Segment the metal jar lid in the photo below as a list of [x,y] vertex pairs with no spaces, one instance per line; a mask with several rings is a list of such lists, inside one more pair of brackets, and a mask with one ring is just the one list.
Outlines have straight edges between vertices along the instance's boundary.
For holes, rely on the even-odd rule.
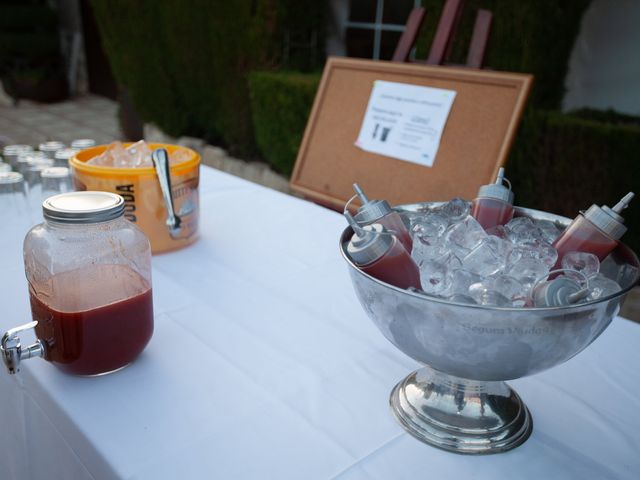
[[45,219],[60,223],[73,224],[88,224],[105,222],[118,218],[124,214],[124,199],[120,196],[109,192],[91,191],[84,191],[82,192],[73,192],[60,194],[50,197],[43,202],[43,214]]
[[52,153],[65,147],[65,144],[59,141],[46,141],[48,142],[41,143],[39,146],[39,150],[45,152],[50,152]]
[[79,150],[75,148],[63,148],[56,151],[54,157],[57,160],[68,160],[71,158],[79,152]]
[[11,184],[23,182],[24,178],[22,174],[18,172],[0,172],[0,184]]
[[71,148],[80,150],[92,147],[96,145],[96,141],[93,139],[84,138],[86,139],[77,139],[72,141],[70,147],[71,145]]
[[47,167],[41,171],[41,178],[65,178],[70,175],[70,171],[68,167]]
[[14,157],[19,154],[28,152],[33,151],[33,147],[29,145],[19,144],[14,144],[10,145],[6,145],[3,149],[3,156]]
[[383,226],[379,224],[373,224],[362,227],[362,235],[354,233],[347,247],[347,252],[355,264],[359,266],[364,266],[374,262],[386,254],[394,241],[394,237],[390,234],[386,234]]

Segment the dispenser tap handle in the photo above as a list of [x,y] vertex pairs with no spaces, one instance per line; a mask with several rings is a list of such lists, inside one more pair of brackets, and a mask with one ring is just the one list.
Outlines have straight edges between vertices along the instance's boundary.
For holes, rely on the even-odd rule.
[[45,351],[43,342],[38,339],[33,344],[23,348],[20,342],[19,333],[36,327],[38,323],[36,320],[11,329],[4,333],[0,342],[0,353],[5,364],[10,374],[16,374],[19,370],[19,365],[22,360],[34,357],[39,357],[44,356]]

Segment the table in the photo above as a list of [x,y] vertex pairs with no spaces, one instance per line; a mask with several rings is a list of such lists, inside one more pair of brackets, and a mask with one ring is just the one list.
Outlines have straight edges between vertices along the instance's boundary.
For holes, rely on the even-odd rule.
[[[389,413],[388,396],[393,385],[419,366],[386,341],[360,308],[338,249],[338,237],[346,223],[339,214],[203,166],[201,182],[201,239],[184,250],[153,257],[154,337],[139,359],[120,372],[95,379],[67,376],[42,359],[26,360],[19,375],[0,374],[0,479],[191,479],[202,478],[347,479],[460,478],[640,478],[640,326],[618,316],[595,343],[571,361],[541,374],[511,382],[530,408],[534,421],[534,433],[524,445],[504,454],[476,457],[456,455],[426,446],[404,432]],[[0,298],[3,304],[2,330],[29,320],[30,314],[21,256],[21,238],[2,238],[0,262]]]

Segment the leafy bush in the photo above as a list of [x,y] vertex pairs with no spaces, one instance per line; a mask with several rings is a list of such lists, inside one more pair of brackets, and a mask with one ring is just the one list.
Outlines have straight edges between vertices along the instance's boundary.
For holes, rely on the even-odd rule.
[[249,78],[253,119],[257,144],[266,159],[279,171],[290,176],[293,167],[320,78],[320,74],[309,74],[278,72],[253,72]]
[[[637,153],[640,149],[640,126],[615,124],[583,119],[576,115],[552,111],[530,110],[525,116],[509,159],[508,175],[513,184],[517,204],[560,214],[572,218],[581,210],[585,210],[592,204],[613,206],[623,195],[630,191],[640,192],[640,178],[634,175],[637,170],[636,161]],[[635,250],[640,250],[640,204],[636,200],[623,215],[629,229],[623,240]]]
[[[228,146],[233,153],[250,156],[256,151],[250,110],[247,74],[253,70],[277,67],[282,51],[283,19],[291,9],[305,8],[309,12],[319,11],[315,1],[275,0],[170,0],[159,2],[152,0],[91,0],[114,73],[119,83],[126,87],[143,120],[156,123],[169,134],[198,136],[215,143]],[[308,16],[287,30],[291,34],[309,26]]]
[[61,56],[57,13],[48,3],[36,1],[24,4],[9,0],[0,4],[0,74],[4,88],[14,98],[28,98],[40,101],[56,101],[64,99],[68,95],[66,77],[63,60]]

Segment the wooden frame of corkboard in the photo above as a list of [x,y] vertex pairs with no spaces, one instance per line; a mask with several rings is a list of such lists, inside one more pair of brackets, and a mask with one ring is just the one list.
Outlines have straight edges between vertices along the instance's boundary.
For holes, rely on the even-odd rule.
[[[393,205],[423,201],[444,201],[456,197],[471,199],[475,197],[480,186],[494,181],[498,170],[506,161],[533,79],[532,75],[459,68],[332,57],[328,59],[306,128],[290,182],[291,188],[305,197],[331,208],[340,209],[353,194],[352,184],[357,181],[371,199],[386,199]],[[453,90],[458,92],[442,135],[435,163],[429,167],[361,150],[354,145],[359,133],[373,85],[376,80],[404,83]]]

